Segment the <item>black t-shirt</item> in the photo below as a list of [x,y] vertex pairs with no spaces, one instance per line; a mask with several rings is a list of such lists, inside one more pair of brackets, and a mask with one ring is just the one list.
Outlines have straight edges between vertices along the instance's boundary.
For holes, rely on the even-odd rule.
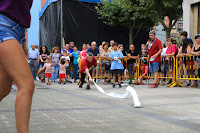
[[122,52],[123,56],[127,56],[127,53],[124,49]]
[[[42,56],[42,60],[45,61],[46,61],[46,57],[50,55],[48,54],[46,54],[42,53],[41,56]],[[41,62],[41,61],[40,59],[40,63],[43,63],[45,62]]]
[[[127,53],[127,54],[131,54],[131,56],[138,56],[138,52],[135,51],[135,49],[133,53],[129,50]],[[127,61],[127,64],[131,64],[135,62],[137,60],[135,59],[131,59]]]
[[142,58],[142,62],[145,64],[147,64],[147,59],[144,57],[148,57],[148,54],[142,55],[141,53],[140,56]]

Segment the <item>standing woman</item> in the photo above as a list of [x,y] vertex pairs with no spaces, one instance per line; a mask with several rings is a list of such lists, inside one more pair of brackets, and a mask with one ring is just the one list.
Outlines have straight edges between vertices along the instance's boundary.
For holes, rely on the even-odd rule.
[[[39,60],[39,68],[38,73],[36,79],[39,80],[39,77],[38,77],[40,74],[40,72],[43,67],[46,60],[46,57],[50,55],[50,53],[47,47],[45,46],[43,46],[41,47],[39,53],[40,51]],[[41,82],[44,82],[45,84],[44,71],[42,71],[42,75]]]
[[[187,38],[184,38],[182,41],[182,45],[183,43],[182,47],[180,47],[177,57],[180,58],[181,56],[185,56],[181,59],[183,59],[183,64],[184,62],[186,69],[187,67],[187,74],[189,78],[191,76],[192,77],[194,76],[193,63],[193,59],[189,57],[192,51],[192,46]],[[191,85],[191,80],[189,80],[189,83],[186,85],[192,87],[195,85]],[[182,69],[183,71],[183,68]]]
[[[104,84],[108,84],[106,82],[106,78],[107,80],[110,76],[110,72],[111,62],[109,60],[109,54],[112,52],[107,48],[109,48],[109,44],[110,43],[107,42],[103,43],[103,52],[101,58],[104,60],[102,61],[103,65],[101,65],[105,67],[104,76],[105,76],[104,80]],[[108,82],[110,83],[110,79],[111,80],[110,78]]]
[[[196,61],[194,63],[195,66],[198,66],[196,68],[198,75],[196,76],[200,77],[200,34],[198,34],[195,36],[196,44],[194,44],[192,50],[191,54],[192,54],[196,57]],[[193,85],[190,86],[192,87],[196,87],[197,85],[197,81],[194,81]]]
[[77,82],[77,78],[78,66],[78,60],[80,56],[80,51],[78,51],[76,46],[74,46],[73,50],[72,55],[74,59],[73,61],[74,71],[74,82]]
[[61,54],[59,52],[59,47],[55,46],[52,50],[52,53],[50,54],[50,58],[52,65],[52,67],[55,71],[52,70],[52,76],[50,80],[52,82],[56,82],[58,74],[59,68],[59,61],[61,57]]
[[81,58],[82,58],[86,57],[87,51],[87,45],[85,44],[83,44],[82,49],[81,53],[80,51]]
[[30,22],[31,18],[30,11],[32,4],[33,0],[16,0],[1,0],[0,3],[0,101],[9,94],[13,80],[16,83],[18,90],[15,103],[15,110],[16,122],[17,132],[22,133],[28,133],[29,129],[30,112],[32,101],[32,97],[35,86],[34,82],[26,57],[22,48],[25,43],[25,29],[30,27]]

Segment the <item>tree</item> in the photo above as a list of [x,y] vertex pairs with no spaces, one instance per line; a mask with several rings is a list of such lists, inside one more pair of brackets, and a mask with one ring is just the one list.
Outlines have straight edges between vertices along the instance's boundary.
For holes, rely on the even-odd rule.
[[[140,2],[139,0],[135,0],[134,2],[134,6],[131,7],[131,8],[128,6],[130,1],[128,0],[111,0],[113,1],[108,0],[104,0],[96,6],[97,13],[99,14],[99,19],[102,19],[105,24],[112,26],[121,26],[128,27],[129,29],[129,45],[133,44],[133,32],[134,28],[137,28],[141,26],[144,27],[151,27],[155,24],[153,20],[148,16],[144,16],[140,13],[141,7],[138,6],[140,6]],[[133,2],[132,3],[133,5]]]
[[[146,9],[142,10],[143,14],[142,12],[143,15],[151,17],[160,22],[164,28],[165,31],[168,39],[170,37],[170,33],[172,29],[172,28],[181,17],[183,12],[182,8],[182,4],[183,0],[140,0],[140,2],[141,6],[145,5]],[[164,21],[166,16],[169,18],[169,27],[167,26],[166,25]],[[131,2],[130,6],[134,7],[135,0],[130,0]]]

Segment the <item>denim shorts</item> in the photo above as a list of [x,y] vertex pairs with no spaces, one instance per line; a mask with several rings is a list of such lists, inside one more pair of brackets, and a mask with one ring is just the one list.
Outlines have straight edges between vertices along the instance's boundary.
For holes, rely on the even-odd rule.
[[25,34],[25,28],[22,27],[18,24],[13,21],[7,17],[3,15],[0,14],[0,43],[5,41],[13,39],[17,40],[20,44],[22,46],[26,43]]
[[42,69],[44,65],[45,64],[40,62],[39,65],[39,69],[41,67]]
[[155,71],[159,72],[157,71],[159,71],[160,63],[161,62],[152,62],[154,63],[150,63],[150,72],[153,73]]

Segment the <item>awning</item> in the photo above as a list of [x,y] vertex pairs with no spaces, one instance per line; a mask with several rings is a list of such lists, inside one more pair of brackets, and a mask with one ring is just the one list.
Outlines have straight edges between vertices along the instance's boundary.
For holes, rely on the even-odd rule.
[[[51,6],[51,3],[59,1],[57,0],[47,0],[44,6],[39,14],[39,18],[40,18],[48,7],[50,4]],[[97,3],[102,1],[100,0],[75,0],[77,1],[88,2],[93,3]]]

